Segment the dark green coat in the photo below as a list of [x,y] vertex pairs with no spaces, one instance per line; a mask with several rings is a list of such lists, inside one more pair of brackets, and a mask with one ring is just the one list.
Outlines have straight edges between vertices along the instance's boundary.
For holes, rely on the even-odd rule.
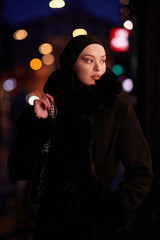
[[[117,95],[115,80],[110,73],[95,86],[85,90],[81,90],[73,94],[61,86],[62,91],[52,92],[49,79],[44,89],[44,91],[53,95],[57,104],[58,114],[56,124],[50,118],[46,119],[40,119],[36,118],[32,106],[28,107],[23,113],[18,123],[19,135],[9,157],[8,163],[8,167],[12,176],[17,180],[28,179],[32,176],[35,156],[46,140],[52,129],[56,127],[56,131],[50,152],[47,190],[39,211],[35,228],[35,240],[44,239],[49,240],[54,236],[55,240],[64,238],[82,240],[102,240],[123,228],[127,225],[131,214],[140,204],[149,192],[153,177],[151,156],[148,144],[142,132],[141,126],[131,105],[119,95]],[[121,160],[124,170],[123,179],[115,191],[110,190],[110,185],[115,177],[117,168]],[[106,79],[111,79],[111,86],[107,83]],[[32,139],[28,144],[29,135]],[[112,98],[107,96],[115,96]]]

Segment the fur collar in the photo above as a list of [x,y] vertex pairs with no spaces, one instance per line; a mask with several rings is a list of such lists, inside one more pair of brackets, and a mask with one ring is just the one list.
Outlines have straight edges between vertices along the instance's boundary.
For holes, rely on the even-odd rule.
[[68,83],[68,80],[64,72],[60,69],[57,70],[52,73],[49,78],[44,87],[44,92],[47,93],[51,94],[54,98],[58,108],[59,108],[63,105],[64,106],[69,106],[72,108],[77,107],[80,109],[87,109],[92,111],[96,111],[101,109],[106,106],[112,104],[115,99],[117,95],[121,92],[122,86],[121,88],[121,83],[118,79],[116,75],[109,69],[107,68],[106,72],[102,75],[101,79],[96,82],[96,85],[74,89],[72,89]]

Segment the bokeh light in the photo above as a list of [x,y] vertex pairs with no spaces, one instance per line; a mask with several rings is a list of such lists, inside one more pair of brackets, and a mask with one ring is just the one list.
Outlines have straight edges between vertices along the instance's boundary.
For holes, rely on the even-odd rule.
[[110,46],[113,51],[120,52],[127,52],[129,49],[129,39],[128,41],[129,34],[128,30],[124,28],[120,28],[117,27],[113,28],[112,28],[110,32]]
[[132,30],[133,29],[133,25],[132,21],[128,20],[126,20],[123,24],[124,28],[129,29],[127,30]]
[[130,9],[129,9],[125,7],[124,7],[120,9],[120,12],[124,15],[122,16],[126,16],[130,15]]
[[61,0],[53,0],[49,2],[49,7],[54,8],[61,8],[65,6],[65,1]]
[[126,5],[130,4],[129,3],[129,0],[119,0],[121,4]]
[[55,59],[53,55],[51,54],[45,54],[47,55],[43,55],[42,58],[42,62],[46,65],[50,65],[54,63]]
[[122,84],[122,86],[125,92],[131,92],[133,89],[133,81],[129,78],[128,78],[124,80]]
[[122,74],[123,72],[123,68],[120,64],[116,64],[112,67],[112,71],[118,76]]
[[22,29],[15,31],[13,35],[14,39],[17,40],[22,40],[26,38],[28,34],[26,30]]
[[48,54],[52,52],[53,48],[51,44],[47,43],[44,43],[40,45],[39,48],[39,52],[42,54]]
[[76,29],[72,32],[72,36],[75,37],[79,35],[87,35],[87,31],[84,29]]
[[10,78],[6,80],[5,80],[3,84],[3,88],[4,90],[9,92],[15,89],[17,85],[17,82],[15,78]]
[[42,63],[40,59],[36,58],[35,58],[31,60],[30,63],[30,67],[34,70],[38,70],[42,67]]

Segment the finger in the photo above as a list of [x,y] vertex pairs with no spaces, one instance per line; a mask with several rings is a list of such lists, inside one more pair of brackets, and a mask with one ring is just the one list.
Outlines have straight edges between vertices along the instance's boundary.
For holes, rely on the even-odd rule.
[[45,100],[47,104],[47,109],[50,110],[51,108],[51,103],[49,99],[47,97]]
[[36,99],[32,102],[35,104],[33,105],[38,104],[39,99]]
[[49,99],[51,103],[54,103],[54,99],[53,96],[49,95],[51,94],[46,93],[45,96]]
[[48,101],[47,103],[46,99],[43,99],[39,100],[38,104],[41,105],[42,108],[46,110],[48,109]]
[[[42,98],[45,102],[46,100],[47,108],[49,111],[51,108],[51,102],[47,95],[45,94]],[[53,97],[52,96],[52,98],[53,98]]]

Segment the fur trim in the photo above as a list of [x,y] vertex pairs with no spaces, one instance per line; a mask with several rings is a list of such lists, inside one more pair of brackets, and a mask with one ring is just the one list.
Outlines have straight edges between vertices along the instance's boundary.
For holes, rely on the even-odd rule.
[[118,79],[116,75],[109,69],[107,68],[106,72],[102,75],[101,79],[96,82],[96,85],[82,88],[73,89],[70,87],[69,80],[66,75],[62,69],[59,69],[53,72],[50,76],[44,87],[44,92],[50,94],[55,98],[55,102],[59,105],[68,103],[72,104],[80,101],[82,106],[86,105],[85,108],[87,107],[93,109],[101,108],[101,107],[112,103],[118,94],[121,92],[122,88],[121,83]]

